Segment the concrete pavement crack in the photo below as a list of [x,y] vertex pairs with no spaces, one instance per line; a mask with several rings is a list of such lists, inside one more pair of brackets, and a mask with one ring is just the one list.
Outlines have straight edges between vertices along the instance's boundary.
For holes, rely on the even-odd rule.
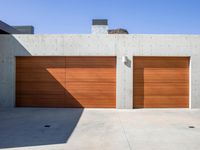
[[130,150],[132,150],[132,148],[127,136],[126,133],[125,129],[121,120],[120,114],[118,114],[120,112],[117,112],[118,117],[120,122],[120,124],[122,128],[125,138],[128,144]]

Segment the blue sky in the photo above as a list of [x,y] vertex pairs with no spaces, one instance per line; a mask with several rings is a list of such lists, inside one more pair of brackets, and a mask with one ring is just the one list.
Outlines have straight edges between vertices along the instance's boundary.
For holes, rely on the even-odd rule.
[[135,34],[200,34],[200,0],[0,0],[0,19],[11,25],[33,25],[35,28],[35,32],[40,34],[47,33],[53,33],[60,34],[58,33],[78,34],[76,33],[86,34],[90,33],[91,20],[94,18],[105,18],[109,20],[109,28],[126,28],[130,33]]

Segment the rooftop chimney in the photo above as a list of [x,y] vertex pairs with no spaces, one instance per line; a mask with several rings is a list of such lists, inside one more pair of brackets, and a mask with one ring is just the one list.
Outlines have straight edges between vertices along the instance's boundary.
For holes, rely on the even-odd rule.
[[108,34],[108,20],[106,19],[93,19],[92,22],[92,28],[91,31],[92,29],[92,34]]
[[21,34],[34,34],[34,27],[29,25],[27,26],[11,26],[21,32]]

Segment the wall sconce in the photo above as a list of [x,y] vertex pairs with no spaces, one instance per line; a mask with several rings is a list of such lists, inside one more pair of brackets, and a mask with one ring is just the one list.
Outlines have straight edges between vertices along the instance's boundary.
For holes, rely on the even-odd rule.
[[128,60],[128,57],[127,56],[123,56],[122,58],[122,62],[125,64],[127,64]]

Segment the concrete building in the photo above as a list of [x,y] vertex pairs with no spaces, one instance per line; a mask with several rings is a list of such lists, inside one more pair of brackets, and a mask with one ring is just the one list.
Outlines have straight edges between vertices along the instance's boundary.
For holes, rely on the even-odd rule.
[[97,22],[93,23],[93,30],[96,34],[83,35],[79,34],[71,35],[54,35],[0,34],[0,107],[84,107],[107,108],[114,107],[122,109],[143,108],[200,108],[200,78],[200,35],[157,35],[131,34],[119,35],[115,34],[111,35],[106,33],[108,27],[100,27],[101,33],[103,29],[105,34],[99,34],[95,31],[100,25],[95,26]]
[[29,25],[30,26],[25,25],[27,26],[11,26],[0,20],[0,34],[34,34],[34,27]]

